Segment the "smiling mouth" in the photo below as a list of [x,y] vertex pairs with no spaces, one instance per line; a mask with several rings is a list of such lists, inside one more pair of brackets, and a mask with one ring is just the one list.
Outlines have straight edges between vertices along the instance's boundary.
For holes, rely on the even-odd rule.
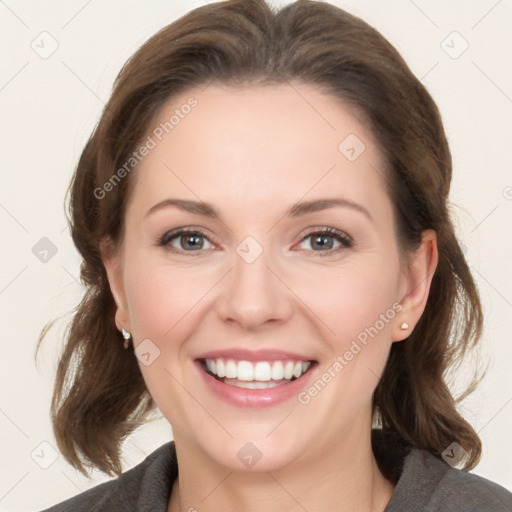
[[300,378],[309,371],[316,361],[295,361],[289,360],[263,361],[253,362],[242,360],[237,361],[233,359],[216,358],[218,359],[200,359],[201,366],[205,372],[217,380],[231,386],[248,389],[267,389],[287,384]]

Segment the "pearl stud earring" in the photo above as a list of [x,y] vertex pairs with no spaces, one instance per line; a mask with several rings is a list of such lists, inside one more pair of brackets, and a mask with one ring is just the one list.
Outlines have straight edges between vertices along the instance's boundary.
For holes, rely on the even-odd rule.
[[125,350],[128,349],[129,343],[132,337],[130,333],[123,328],[122,331],[122,333],[124,340],[123,346]]
[[406,330],[409,329],[409,324],[405,322],[403,322],[400,326],[400,327],[402,330]]

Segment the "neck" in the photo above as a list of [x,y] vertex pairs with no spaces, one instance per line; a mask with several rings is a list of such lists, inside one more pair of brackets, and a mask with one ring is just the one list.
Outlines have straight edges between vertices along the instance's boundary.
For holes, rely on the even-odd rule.
[[378,467],[371,448],[370,432],[366,435],[355,431],[338,442],[335,448],[319,444],[311,453],[311,457],[305,458],[299,463],[294,463],[275,471],[243,473],[217,466],[187,446],[186,440],[180,439],[175,435],[175,439],[180,475],[173,485],[168,512],[215,512],[221,510],[249,510],[257,512],[287,512],[302,510],[336,510],[340,512],[356,511],[363,512],[383,512],[394,491],[394,485],[383,477]]

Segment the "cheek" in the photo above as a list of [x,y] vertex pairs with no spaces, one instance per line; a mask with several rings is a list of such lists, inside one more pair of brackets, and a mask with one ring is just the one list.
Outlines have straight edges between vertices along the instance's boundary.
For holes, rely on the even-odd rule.
[[310,309],[317,318],[316,324],[326,327],[322,331],[334,349],[338,351],[346,349],[354,339],[364,340],[370,329],[372,339],[376,336],[375,327],[384,338],[390,333],[391,323],[399,307],[396,301],[396,292],[399,267],[395,260],[380,257],[355,259],[335,269],[331,268],[310,271],[307,278],[302,275],[300,279],[296,277],[293,287],[297,292],[297,296],[304,297],[305,309]]
[[[307,271],[293,266],[281,269],[280,273],[294,293],[289,293],[277,286],[274,292],[281,294],[280,300],[295,301],[296,311],[300,311],[322,330],[322,337],[329,339],[336,350],[341,350],[355,338],[363,339],[368,330],[374,333],[372,327],[385,334],[390,326],[389,321],[393,316],[399,267],[392,254],[385,257],[381,254],[372,257],[353,258],[335,267],[327,265],[308,266]],[[218,276],[224,273],[223,268],[214,268],[210,265],[201,269],[197,265],[181,266],[162,264],[153,264],[150,258],[134,251],[126,262],[126,287],[132,332],[136,340],[149,338],[159,345],[161,350],[174,350],[205,318],[206,310],[214,309],[216,301],[207,296],[211,290],[215,296],[222,287]],[[292,324],[298,319],[291,318]],[[385,325],[381,320],[384,314]]]
[[357,339],[364,343],[367,335],[372,339],[378,335],[384,338],[389,334],[390,322],[395,316],[395,310],[393,306],[395,297],[386,284],[377,280],[377,275],[373,280],[369,272],[364,281],[352,282],[345,279],[346,293],[339,297],[334,307],[338,312],[337,330],[345,342]]
[[[151,265],[151,258],[137,258],[134,252],[126,262],[126,289],[131,326],[140,369],[151,395],[160,411],[174,426],[179,427],[185,417],[190,419],[193,414],[200,416],[200,412],[191,411],[182,387],[188,366],[187,355],[187,341],[192,336],[200,321],[198,313],[203,302],[201,300],[213,284],[199,279],[197,274],[187,269],[175,268],[165,265]],[[142,346],[150,355],[149,364],[144,364]]]
[[182,332],[193,316],[195,306],[199,303],[213,283],[212,279],[199,279],[198,273],[191,268],[173,267],[169,265],[151,265],[151,258],[139,258],[135,256],[126,261],[126,289],[128,305],[133,333],[136,339],[147,338],[154,339],[156,343],[172,338],[176,339],[177,333]]
[[[373,393],[386,363],[391,345],[391,329],[394,320],[401,309],[396,297],[396,281],[399,269],[388,262],[387,266],[376,261],[371,265],[353,266],[332,276],[328,286],[317,283],[315,287],[309,285],[311,301],[307,304],[323,320],[322,336],[326,354],[316,380],[299,396],[299,400],[313,416],[318,416],[327,425],[326,430],[333,430],[333,436],[340,424],[350,424],[364,407],[369,407]],[[327,410],[329,418],[324,417]]]

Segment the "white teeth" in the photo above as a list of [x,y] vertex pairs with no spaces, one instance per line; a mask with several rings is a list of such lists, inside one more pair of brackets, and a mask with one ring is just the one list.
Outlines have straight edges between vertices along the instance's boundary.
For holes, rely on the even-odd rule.
[[271,376],[272,380],[280,380],[284,378],[284,366],[282,362],[281,361],[277,361],[273,363],[271,372]]
[[207,369],[211,372],[215,374],[217,374],[217,365],[215,360],[213,360],[207,359],[206,362]]
[[[216,362],[217,369],[217,373],[216,373],[219,378],[222,378],[226,376],[225,369],[224,361],[221,359],[217,359]],[[213,368],[210,370],[213,371]]]
[[294,363],[292,361],[288,361],[284,367],[284,377],[287,379],[291,379],[293,376],[294,367]]
[[291,382],[288,380],[283,380],[280,382],[261,382],[257,381],[245,382],[240,380],[234,379],[233,380],[229,379],[224,379],[223,383],[233,386],[241,388],[250,389],[266,389],[276,387]]
[[[309,368],[312,362],[306,361],[261,361],[254,363],[247,361],[236,361],[232,359],[225,360],[220,358],[218,359],[206,359],[205,362],[207,370],[218,377],[248,382],[259,382],[272,384],[272,386],[264,386],[273,388],[273,381],[280,381],[284,379],[289,382],[293,377],[300,378]],[[275,384],[280,385],[281,383]]]
[[237,369],[233,378],[237,378],[238,380],[247,381],[254,381],[254,368],[251,362],[245,361],[239,361]]
[[257,362],[254,368],[254,380],[259,381],[267,381],[271,380],[272,375],[271,374],[271,367],[269,362]]
[[232,360],[228,360],[225,365],[225,374],[226,378],[236,378],[237,376],[237,367],[236,363]]

